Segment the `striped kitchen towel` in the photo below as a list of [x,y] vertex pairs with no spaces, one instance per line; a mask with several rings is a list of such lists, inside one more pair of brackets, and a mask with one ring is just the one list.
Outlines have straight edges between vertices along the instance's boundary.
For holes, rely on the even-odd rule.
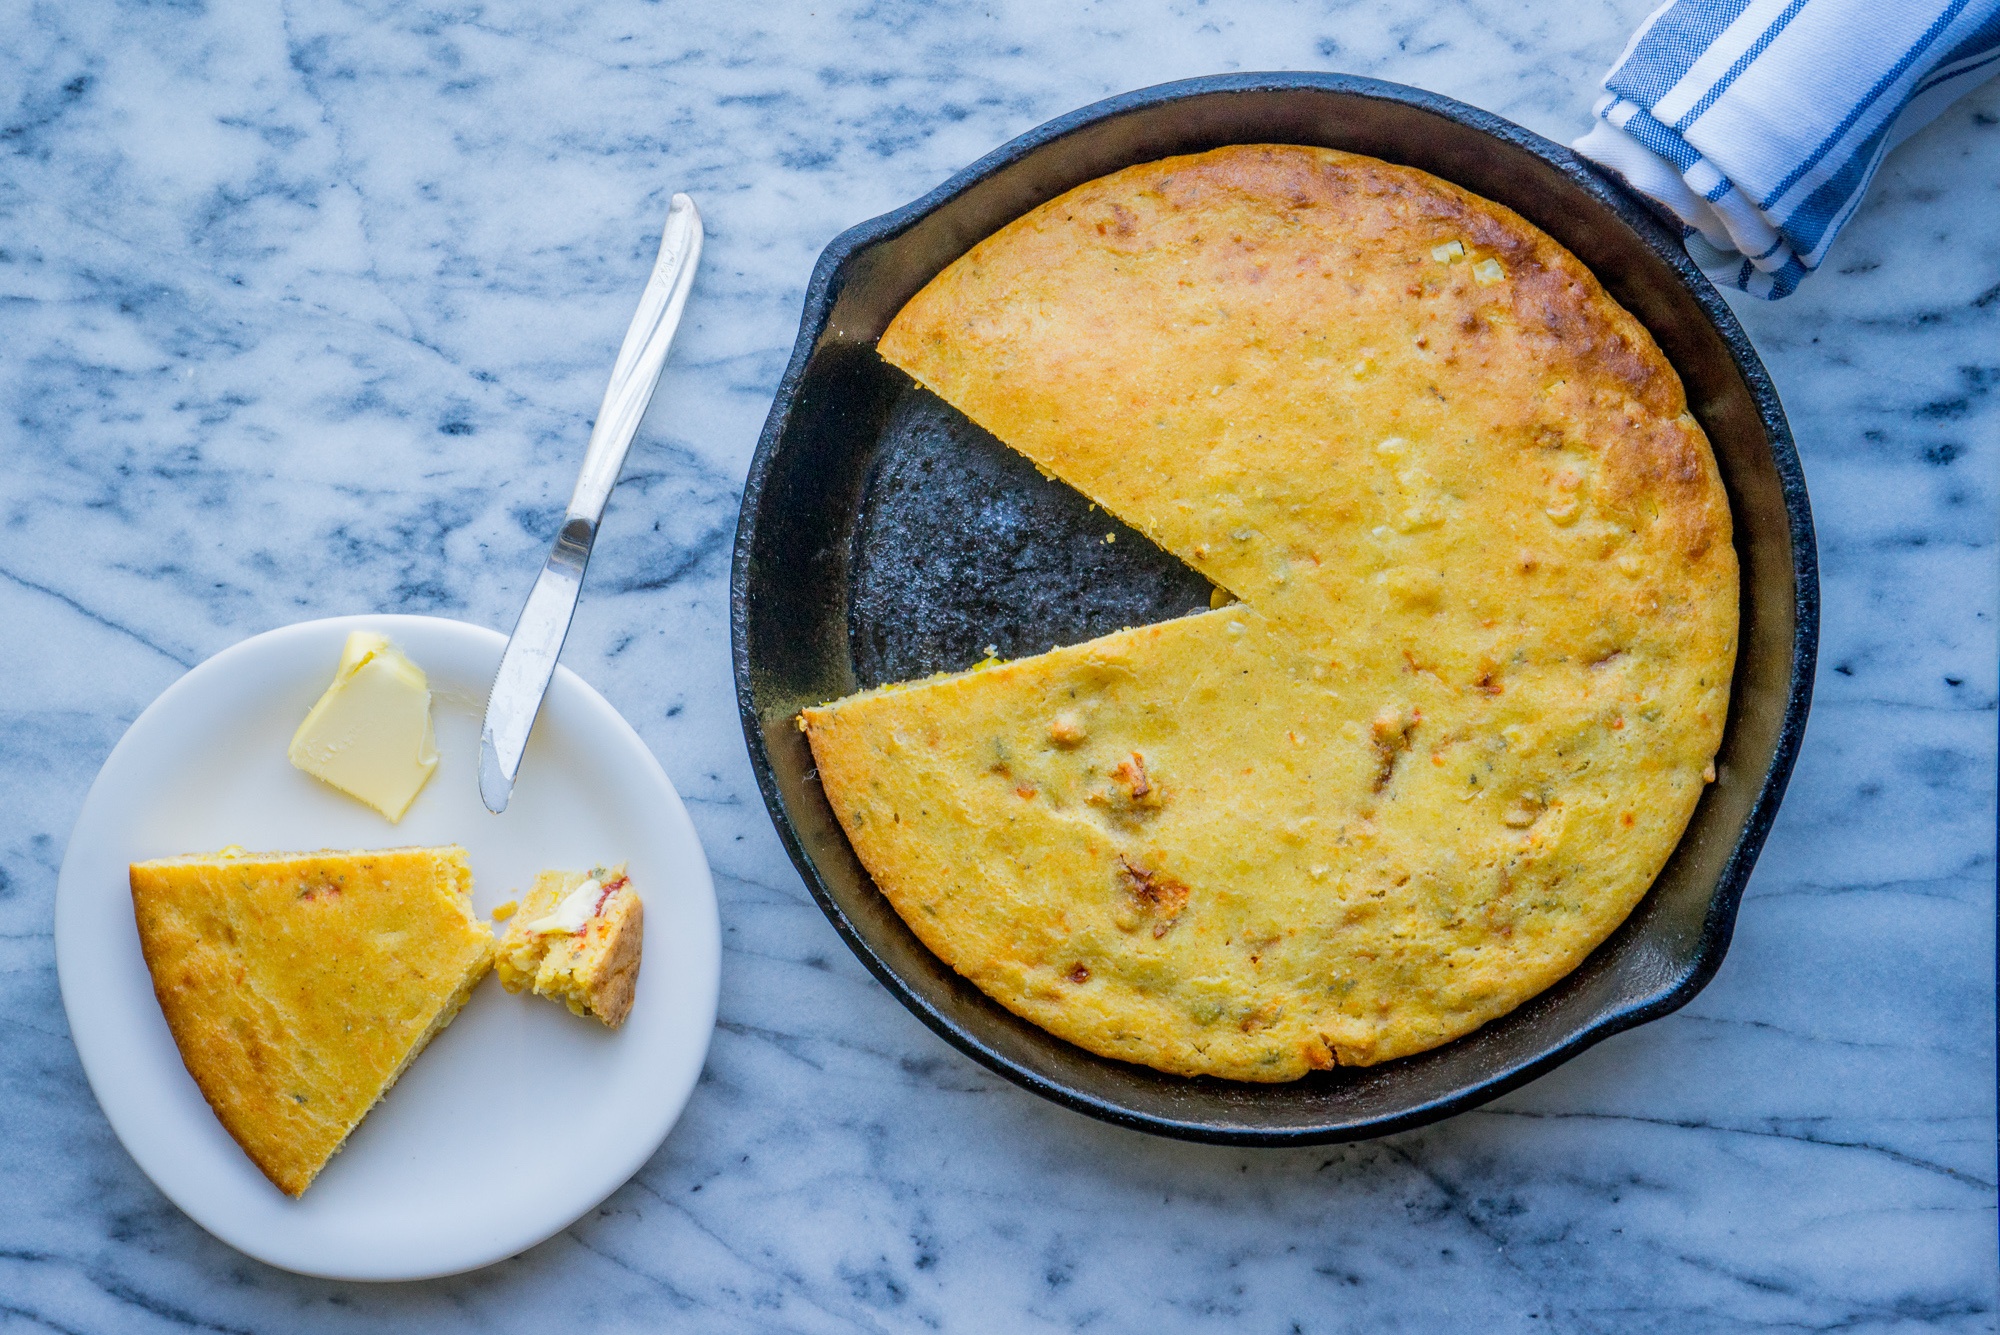
[[1646,19],[1606,78],[1594,128],[1573,146],[1680,219],[1689,252],[1714,281],[1771,299],[1787,296],[1815,269],[1859,202],[1883,156],[1969,89],[2000,70],[2000,0],[1671,0]]

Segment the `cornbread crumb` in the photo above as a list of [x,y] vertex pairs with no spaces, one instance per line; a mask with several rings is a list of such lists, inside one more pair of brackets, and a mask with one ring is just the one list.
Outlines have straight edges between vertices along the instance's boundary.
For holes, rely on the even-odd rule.
[[[608,1027],[618,1028],[630,1014],[640,965],[644,908],[622,865],[593,869],[589,873],[552,870],[539,873],[530,891],[521,900],[495,956],[495,971],[510,994],[532,988],[534,994],[563,1001],[573,1013],[598,1019]],[[559,917],[565,902],[589,884],[593,901],[574,929]]]

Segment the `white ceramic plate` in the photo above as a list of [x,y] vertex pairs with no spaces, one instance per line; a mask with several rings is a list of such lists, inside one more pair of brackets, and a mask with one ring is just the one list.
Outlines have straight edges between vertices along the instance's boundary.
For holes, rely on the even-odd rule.
[[[216,1236],[255,1258],[297,1272],[352,1280],[414,1279],[468,1270],[510,1256],[558,1232],[624,1183],[660,1146],[696,1084],[715,1023],[721,939],[709,866],[677,794],[642,740],[599,694],[566,668],[557,669],[506,814],[485,811],[476,784],[480,715],[505,639],[489,629],[425,616],[362,616],[307,622],[253,637],[202,663],[168,689],[131,727],[98,774],[73,832],[58,882],[54,937],[62,994],[75,1044],[98,1101],[130,1154],[169,1198]],[[137,938],[127,876],[128,862],[237,844],[254,851],[453,844],[468,848],[480,914],[525,888],[538,869],[625,861],[647,909],[644,952],[633,1013],[615,1033],[542,998],[509,995],[490,977],[360,1126],[300,1201],[289,1200],[263,1177],[218,1123],[185,1070],[157,1003]],[[293,769],[285,753],[292,731],[331,678],[347,633],[363,627],[387,633],[431,678],[440,766],[399,825]]]

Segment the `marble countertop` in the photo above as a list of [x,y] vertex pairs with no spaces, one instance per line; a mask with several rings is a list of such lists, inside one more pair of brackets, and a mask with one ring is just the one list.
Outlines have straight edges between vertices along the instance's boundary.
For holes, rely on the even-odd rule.
[[[1486,1109],[1375,1143],[1279,1152],[1189,1146],[1111,1129],[1014,1089],[934,1038],[862,970],[812,904],[770,827],[749,772],[729,683],[726,574],[741,479],[791,342],[812,260],[838,230],[909,200],[1013,134],[1103,95],[1203,72],[1284,68],[1352,71],[1441,90],[1565,141],[1584,129],[1595,83],[1653,0],[1582,5],[1406,0],[769,4],[481,3],[428,8],[203,0],[128,6],[8,2],[0,96],[0,738],[0,1331],[159,1331],[1592,1331],[1995,1330],[1995,492],[2000,412],[2000,83],[1961,103],[1895,155],[1826,270],[1785,304],[1736,303],[1786,400],[1814,494],[1827,601],[1817,701],[1800,765],[1718,978],[1682,1012],[1614,1039]],[[188,665],[256,631],[316,616],[396,609],[510,625],[557,518],[671,192],[695,194],[711,231],[687,326],[616,497],[566,657],[638,727],[687,799],[715,866],[726,935],[721,1020],[704,1080],[664,1149],[597,1212],[520,1258],[443,1282],[369,1287],[303,1279],[245,1260],[180,1215],[132,1165],[94,1104],[64,1027],[49,935],[57,866],[85,790],[122,729]]]

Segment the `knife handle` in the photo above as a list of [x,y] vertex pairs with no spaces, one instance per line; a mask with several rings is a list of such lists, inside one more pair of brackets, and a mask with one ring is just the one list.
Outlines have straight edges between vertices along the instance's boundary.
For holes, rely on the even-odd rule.
[[[691,289],[704,239],[700,213],[687,194],[674,194],[663,231],[659,254],[622,345],[594,425],[583,464],[567,510],[566,521],[586,520],[592,538],[655,390]],[[587,558],[589,539],[581,543]]]

